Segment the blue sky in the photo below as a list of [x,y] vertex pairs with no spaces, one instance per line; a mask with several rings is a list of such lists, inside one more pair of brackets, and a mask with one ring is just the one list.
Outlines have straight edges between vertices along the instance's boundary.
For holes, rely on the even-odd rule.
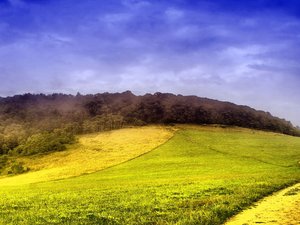
[[75,93],[119,92],[131,89],[136,94],[153,93],[157,91],[188,95],[195,95],[243,104],[270,112],[274,115],[290,120],[296,125],[300,125],[300,62],[300,0],[214,0],[172,0],[81,0],[0,0],[0,97],[28,92],[35,93],[50,93],[54,92]]

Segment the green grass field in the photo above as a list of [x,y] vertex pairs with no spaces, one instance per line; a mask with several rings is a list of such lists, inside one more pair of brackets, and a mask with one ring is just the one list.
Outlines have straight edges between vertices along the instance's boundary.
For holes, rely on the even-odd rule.
[[127,162],[90,174],[61,180],[27,184],[6,186],[5,179],[0,179],[0,224],[148,224],[221,224],[227,219],[260,198],[289,185],[300,181],[300,138],[271,133],[238,128],[228,128],[192,126],[181,126],[172,138],[164,144],[150,152]]

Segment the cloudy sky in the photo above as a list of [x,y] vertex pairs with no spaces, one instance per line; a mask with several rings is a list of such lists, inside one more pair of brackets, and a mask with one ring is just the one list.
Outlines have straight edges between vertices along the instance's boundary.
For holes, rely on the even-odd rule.
[[130,90],[137,94],[160,92],[171,92],[176,94],[195,95],[234,102],[271,112],[273,115],[285,118],[300,126],[300,1],[296,0],[185,0],[47,0],[0,0],[0,97],[24,93],[50,93],[54,92],[75,93],[119,92]]

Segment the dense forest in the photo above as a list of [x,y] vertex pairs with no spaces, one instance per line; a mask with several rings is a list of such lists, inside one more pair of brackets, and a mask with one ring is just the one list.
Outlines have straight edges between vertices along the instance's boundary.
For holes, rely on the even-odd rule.
[[54,151],[59,151],[64,149],[66,144],[74,142],[74,135],[115,129],[127,126],[136,126],[148,124],[166,124],[181,123],[204,124],[218,124],[232,126],[237,126],[277,132],[291,135],[300,136],[299,129],[295,128],[290,122],[274,117],[269,112],[257,111],[249,107],[236,105],[232,103],[191,96],[186,96],[163,93],[147,94],[143,96],[137,96],[128,91],[123,93],[107,93],[91,95],[82,95],[78,93],[77,96],[61,94],[43,95],[45,94],[31,94],[17,95],[12,97],[0,98],[0,150],[1,160],[5,160],[5,155],[29,155]]

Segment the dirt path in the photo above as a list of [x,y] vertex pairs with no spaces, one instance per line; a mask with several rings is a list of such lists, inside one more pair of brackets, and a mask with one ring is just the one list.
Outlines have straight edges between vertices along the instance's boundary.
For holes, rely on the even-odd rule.
[[286,225],[300,225],[300,182],[298,184],[280,191],[271,196],[267,197],[260,201],[253,207],[244,211],[236,216],[230,219],[225,225],[251,225],[255,224]]

